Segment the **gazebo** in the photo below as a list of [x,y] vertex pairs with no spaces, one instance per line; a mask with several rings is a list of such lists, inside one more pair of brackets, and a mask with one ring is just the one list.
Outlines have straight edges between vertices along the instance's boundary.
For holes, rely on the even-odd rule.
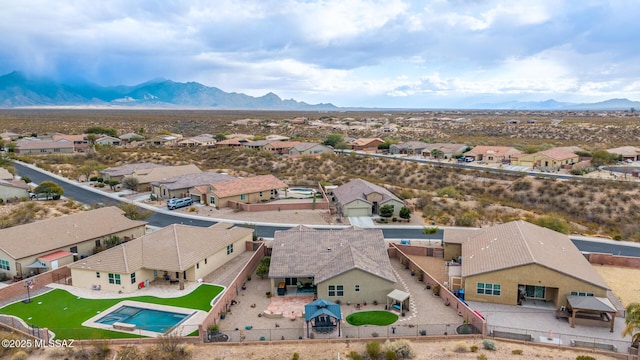
[[[409,299],[410,295],[409,293],[396,289],[395,289],[387,295],[387,309],[395,309],[401,312],[399,314],[403,314],[405,310],[408,310],[407,300]],[[392,303],[390,307],[389,302],[391,300]]]
[[584,315],[597,320],[610,321],[610,332],[613,332],[615,316],[616,316],[617,310],[613,304],[606,298],[590,296],[586,296],[568,295],[567,298],[569,312],[571,316],[569,320],[571,327],[574,327],[577,313],[581,313]]
[[338,330],[338,337],[340,337],[340,332],[341,310],[340,305],[324,299],[318,299],[305,305],[305,318],[307,326],[307,337],[310,337],[310,330],[309,326],[311,322],[313,322],[312,327],[316,332],[323,333],[327,333],[333,331],[337,326]]

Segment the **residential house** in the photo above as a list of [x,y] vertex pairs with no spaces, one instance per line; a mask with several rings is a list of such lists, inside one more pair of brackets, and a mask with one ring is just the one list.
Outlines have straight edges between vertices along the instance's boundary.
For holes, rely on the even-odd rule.
[[243,143],[242,146],[243,148],[257,150],[263,150],[265,146],[271,142],[273,141],[271,140],[257,140],[255,141],[251,141]]
[[16,142],[15,154],[26,155],[33,155],[60,154],[74,153],[74,144],[66,140],[55,141],[49,140],[23,139]]
[[7,141],[14,141],[20,138],[21,135],[16,133],[10,132],[5,131],[5,132],[0,133],[0,139]]
[[202,172],[197,166],[193,164],[188,165],[155,167],[141,174],[137,172],[131,175],[138,179],[138,184],[135,190],[138,191],[151,191],[151,183],[161,181],[166,179],[189,174],[193,174]]
[[286,136],[273,134],[272,135],[268,135],[266,136],[266,140],[273,141],[289,141],[290,139],[291,138]]
[[427,143],[419,141],[409,141],[399,144],[394,144],[390,145],[389,150],[389,154],[402,154],[413,155],[420,154],[428,145]]
[[218,208],[229,207],[229,202],[246,203],[258,203],[277,198],[279,191],[284,191],[288,185],[272,175],[261,175],[247,178],[239,178],[220,182],[212,183],[204,187],[195,187],[192,193],[201,195],[201,203]]
[[139,134],[135,133],[127,133],[120,136],[118,137],[125,143],[129,143],[137,141],[140,141],[145,139],[145,137]]
[[301,142],[292,147],[289,151],[289,155],[293,156],[308,155],[318,155],[324,153],[333,153],[334,149],[332,147],[317,143]]
[[51,137],[53,141],[58,141],[65,140],[73,143],[75,153],[76,152],[86,152],[89,148],[89,144],[85,134],[75,135],[55,134]]
[[122,145],[122,140],[118,138],[110,136],[101,136],[95,140],[95,144],[97,145],[106,146],[118,146]]
[[426,148],[422,149],[422,156],[426,158],[437,159],[451,159],[460,156],[467,150],[468,146],[464,144],[446,143],[429,143]]
[[251,141],[243,139],[237,138],[230,138],[232,139],[227,139],[220,141],[216,142],[215,147],[224,147],[241,148],[247,143]]
[[175,280],[181,283],[187,282],[196,282],[246,251],[246,242],[252,241],[253,229],[237,227],[227,223],[218,223],[206,228],[202,227],[173,224],[149,234],[106,250],[70,265],[74,286],[87,289],[98,289],[116,292],[131,293],[157,280],[163,283]]
[[512,147],[498,146],[477,146],[463,154],[466,157],[470,157],[479,162],[490,163],[503,163],[510,162],[513,156],[521,154],[522,152]]
[[391,205],[393,209],[393,215],[398,217],[400,209],[404,206],[404,202],[385,188],[371,183],[361,179],[355,179],[334,189],[333,191],[338,210],[343,216],[347,217],[370,216],[379,214],[379,209],[384,205]]
[[272,141],[264,145],[263,149],[273,154],[280,155],[288,155],[290,150],[298,144],[300,143],[296,141]]
[[531,154],[522,154],[513,156],[511,162],[512,165],[523,166],[538,168],[545,170],[557,170],[563,167],[569,167],[579,162],[579,156],[573,152],[562,148],[553,148],[547,150],[541,151]]
[[153,163],[137,163],[135,164],[127,164],[116,167],[109,168],[105,169],[100,172],[102,176],[106,179],[121,181],[125,177],[137,175],[137,176],[141,176],[149,173],[153,169],[163,167],[166,165],[162,165]]
[[379,145],[383,144],[384,140],[377,138],[360,138],[354,140],[349,143],[351,150],[358,151],[377,151]]
[[[15,179],[7,180],[0,179],[0,200],[7,202],[17,199],[23,199],[29,197],[29,186],[23,181],[19,179]],[[0,170],[4,170],[2,167]]]
[[92,254],[96,246],[102,246],[104,240],[112,236],[117,236],[125,240],[136,238],[144,235],[146,222],[130,220],[124,216],[124,212],[116,207],[106,207],[80,213],[47,219],[23,225],[0,229],[0,271],[9,277],[13,276],[24,277],[34,274],[41,270],[51,270]]
[[183,136],[179,134],[171,134],[169,135],[161,134],[145,140],[146,145],[159,146],[172,146],[177,144],[181,139],[182,141]]
[[396,279],[387,252],[382,230],[378,229],[362,229],[353,227],[340,230],[331,230],[325,231],[312,229],[304,226],[299,226],[291,229],[275,231],[269,271],[272,293],[277,294],[277,287],[284,288],[289,292],[308,291],[315,292],[317,296],[335,302],[362,304],[368,302],[385,302],[387,294],[394,290]]
[[621,147],[608,149],[606,151],[612,154],[619,155],[623,161],[629,160],[634,161],[640,161],[640,148],[633,146],[625,146]]
[[[231,180],[237,178],[226,174],[205,171],[173,177],[165,180],[156,181],[151,183],[152,192],[158,199],[182,198],[191,196],[192,191],[191,190],[196,187],[218,182]],[[194,202],[200,202],[201,198],[200,194],[193,196]]]
[[210,148],[215,147],[216,140],[214,136],[210,134],[202,134],[197,136],[192,137],[178,141],[177,145],[180,147],[205,147]]
[[[480,229],[473,233],[461,234],[461,275],[466,300],[512,305],[520,304],[524,301],[539,301],[553,303],[558,308],[567,305],[566,298],[571,295],[606,297],[608,286],[602,278],[566,235],[524,221],[519,220],[484,229]],[[446,229],[445,233],[459,231],[456,229]]]

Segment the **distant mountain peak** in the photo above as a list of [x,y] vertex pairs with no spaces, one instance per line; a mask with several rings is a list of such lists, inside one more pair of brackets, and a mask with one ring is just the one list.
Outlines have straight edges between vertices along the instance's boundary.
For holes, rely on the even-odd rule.
[[227,93],[215,87],[209,87],[197,82],[182,83],[162,78],[156,78],[134,86],[100,86],[92,84],[66,84],[43,78],[29,78],[25,73],[17,71],[0,76],[0,107],[45,106],[109,105],[147,107],[180,108],[250,109],[273,110],[328,110],[335,109],[335,105],[329,104],[311,105],[293,100],[283,100],[272,91],[260,97],[255,97],[240,93]]

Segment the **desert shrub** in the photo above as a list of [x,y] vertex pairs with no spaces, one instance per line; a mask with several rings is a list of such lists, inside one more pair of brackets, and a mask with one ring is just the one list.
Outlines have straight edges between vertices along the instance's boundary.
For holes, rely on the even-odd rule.
[[494,341],[488,339],[484,339],[486,340],[483,340],[483,348],[486,350],[494,351],[496,350],[496,346]]
[[192,350],[190,345],[182,343],[180,337],[170,335],[161,337],[158,343],[152,348],[148,349],[145,353],[145,358],[151,360],[174,360],[189,359],[191,356]]
[[299,360],[300,356],[299,357],[299,353],[295,352],[294,351],[292,358],[292,360]]
[[461,341],[462,342],[457,342],[454,347],[454,352],[460,353],[464,353],[469,351],[467,344]]
[[388,360],[395,360],[396,358],[396,353],[392,350],[386,350],[385,353],[385,359]]
[[453,187],[451,186],[447,186],[442,188],[441,188],[436,191],[437,196],[442,197],[447,197],[455,199],[462,199],[462,195]]
[[349,359],[354,360],[362,360],[362,356],[356,351],[351,351],[347,356]]
[[477,352],[479,348],[478,347],[477,345],[473,345],[471,346],[470,347],[470,351],[475,353],[476,352]]
[[588,355],[580,355],[576,357],[576,360],[595,360],[597,359],[593,357]]
[[196,207],[195,206],[191,206],[188,211],[190,212],[194,212],[196,211]]
[[391,342],[387,340],[384,345],[385,349],[385,353],[392,351],[395,353],[397,358],[408,359],[414,358],[416,356],[415,352],[412,347],[410,342],[408,340],[401,339]]
[[141,358],[141,355],[139,351],[137,346],[127,346],[120,348],[115,358],[115,359],[120,360],[136,360]]
[[13,360],[24,360],[28,359],[29,355],[24,351],[20,350],[13,354],[14,355],[10,358]]
[[557,215],[546,215],[548,216],[543,216],[535,220],[533,224],[543,227],[565,234],[569,234],[571,229],[570,224],[559,216]]
[[487,356],[484,354],[480,354],[475,358],[478,360],[487,360]]
[[379,334],[376,332],[372,332],[371,336],[374,337],[379,337]]
[[107,341],[97,341],[93,343],[93,356],[100,359],[106,359],[111,352],[111,350]]
[[523,350],[521,349],[514,349],[513,351],[512,349],[512,354],[515,355],[521,355],[523,354]]
[[365,347],[366,347],[366,352],[370,358],[375,359],[376,359],[380,356],[381,352],[381,344],[378,342],[373,341],[375,342],[368,342]]
[[471,227],[475,226],[478,220],[478,215],[475,211],[469,210],[467,210],[456,218],[454,223],[458,226],[462,226]]

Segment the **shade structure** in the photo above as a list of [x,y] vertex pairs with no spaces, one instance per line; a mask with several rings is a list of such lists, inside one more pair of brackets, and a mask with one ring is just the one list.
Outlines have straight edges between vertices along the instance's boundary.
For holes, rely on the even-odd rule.
[[570,326],[574,327],[576,315],[581,312],[582,313],[608,314],[610,319],[610,332],[613,332],[615,318],[617,310],[613,304],[607,298],[590,296],[585,296],[569,295],[567,298],[568,305],[571,311]]
[[310,333],[309,328],[310,321],[314,321],[315,326],[320,318],[327,319],[335,319],[338,329],[338,336],[340,336],[340,322],[342,318],[340,305],[324,299],[318,299],[305,305],[305,318],[307,326],[307,336],[309,337]]
[[25,268],[34,269],[47,269],[47,266],[39,261],[37,259],[35,262],[29,265],[24,266]]

